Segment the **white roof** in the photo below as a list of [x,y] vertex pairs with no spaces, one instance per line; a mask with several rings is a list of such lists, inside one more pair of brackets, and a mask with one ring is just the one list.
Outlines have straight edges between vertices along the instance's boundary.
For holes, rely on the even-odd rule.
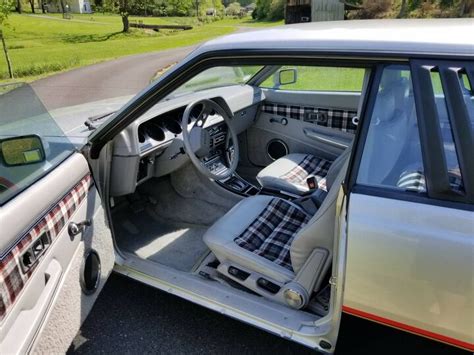
[[430,54],[443,55],[469,56],[474,57],[474,19],[470,18],[463,19],[385,20],[367,20],[339,21],[308,23],[275,27],[267,29],[233,34],[210,41],[199,48],[194,54],[196,55],[207,51],[237,49],[258,50],[306,50],[326,52],[397,54],[425,55]]

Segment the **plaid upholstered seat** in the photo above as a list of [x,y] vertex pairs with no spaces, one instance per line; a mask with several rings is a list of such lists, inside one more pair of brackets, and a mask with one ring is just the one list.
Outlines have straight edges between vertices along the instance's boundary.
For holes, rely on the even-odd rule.
[[307,178],[315,176],[318,184],[318,188],[327,191],[326,186],[326,176],[331,165],[330,161],[310,155],[306,155],[302,161],[295,167],[291,170],[285,174],[280,177],[286,180],[293,184],[307,186]]
[[292,271],[290,252],[290,246],[296,234],[308,223],[309,219],[307,214],[287,201],[275,198],[271,200],[265,208],[251,224],[247,228],[244,232],[234,239],[235,243],[245,249],[269,260]]
[[[328,191],[321,205],[315,212],[309,213],[294,202],[263,193],[243,199],[208,229],[202,238],[219,262],[218,272],[258,294],[279,302],[284,302],[285,287],[291,287],[298,285],[304,287],[308,295],[319,288],[332,262],[332,250],[335,227],[336,200],[347,166],[350,149],[346,151],[332,163],[326,178]],[[285,160],[279,167],[287,168],[274,175],[278,177],[290,171],[299,162],[303,161],[305,154],[292,154],[295,159]],[[299,283],[301,276],[310,283]],[[266,282],[273,284],[270,289],[265,286]],[[310,277],[306,279],[306,273],[311,273]]]
[[329,169],[334,162],[308,154],[293,153],[285,156],[277,160],[259,172],[257,179],[264,188],[275,190],[283,191],[299,195],[306,193],[310,190],[307,181],[308,178],[315,177],[319,189],[327,191],[326,183],[326,179]]

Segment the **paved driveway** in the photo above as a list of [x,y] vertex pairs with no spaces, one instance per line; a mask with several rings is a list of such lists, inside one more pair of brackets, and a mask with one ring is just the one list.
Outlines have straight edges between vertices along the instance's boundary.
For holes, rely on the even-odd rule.
[[[314,353],[309,349],[229,318],[218,313],[118,275],[114,274],[110,278],[70,349],[69,354],[141,354],[146,353],[179,354],[308,354]],[[394,354],[467,355],[468,353],[455,348],[349,316],[343,316],[339,341],[337,345],[337,354]]]
[[32,86],[39,97],[48,110],[112,98],[136,94],[149,84],[157,71],[179,61],[192,51],[196,47],[183,47],[170,50],[127,56],[116,60],[108,61],[76,69],[55,75],[33,82]]

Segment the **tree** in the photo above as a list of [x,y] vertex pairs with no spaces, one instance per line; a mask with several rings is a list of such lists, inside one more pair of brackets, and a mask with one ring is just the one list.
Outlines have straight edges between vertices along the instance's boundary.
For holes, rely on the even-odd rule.
[[253,14],[252,15],[255,19],[260,20],[266,19],[269,13],[271,5],[271,0],[257,0],[256,3],[256,7]]
[[472,17],[474,16],[474,1],[472,0],[461,0],[459,6],[459,11],[458,15],[461,17],[467,16]]
[[267,19],[273,21],[280,20],[284,19],[285,15],[285,4],[286,0],[272,0],[270,6],[270,10],[268,16],[267,14]]
[[29,0],[30,5],[31,7],[32,13],[35,13],[35,0]]
[[230,4],[229,4],[227,8],[226,9],[226,14],[230,16],[236,16],[240,15],[241,10],[241,6],[239,2],[234,2]]
[[123,27],[122,32],[128,32],[129,30],[129,10],[130,12],[129,4],[129,0],[120,0],[119,5],[119,13],[122,19],[122,21]]
[[22,12],[22,5],[21,0],[17,0],[16,3],[16,10],[20,15]]
[[8,49],[6,43],[4,35],[4,30],[12,4],[12,0],[0,0],[0,37],[7,65],[10,78],[13,78],[13,71],[11,61],[8,53]]
[[356,12],[355,11],[356,18],[367,19],[371,19],[382,18],[386,17],[387,12],[391,9],[392,4],[392,0],[363,0],[361,6],[362,8]]
[[130,27],[129,22],[129,17],[131,10],[132,5],[134,4],[134,0],[103,0],[103,8],[109,12],[117,13],[121,16],[122,22],[122,32],[128,32]]
[[407,7],[407,0],[402,0],[402,1],[399,14],[398,13],[397,18],[404,18],[406,17],[408,8]]
[[256,0],[256,7],[252,14],[252,17],[259,20],[279,20],[284,18],[284,11],[286,0]]

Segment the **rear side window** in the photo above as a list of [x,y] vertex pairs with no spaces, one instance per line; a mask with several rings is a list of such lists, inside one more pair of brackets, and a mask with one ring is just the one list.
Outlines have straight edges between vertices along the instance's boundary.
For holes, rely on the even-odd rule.
[[426,192],[426,186],[417,119],[413,96],[413,89],[409,66],[403,65],[394,65],[385,67],[377,93],[368,131],[357,179],[357,183],[370,186],[383,187],[405,191]]
[[73,153],[76,149],[44,107],[31,87],[27,85],[1,86],[0,93],[0,205],[4,204],[52,170]]
[[382,73],[373,108],[370,114],[367,134],[363,150],[356,182],[361,185],[377,187],[409,193],[426,194],[429,198],[459,202],[474,202],[472,158],[472,138],[474,134],[474,113],[472,84],[471,65],[465,62],[447,62],[443,61],[432,63],[414,61],[409,65],[389,65],[384,67]]
[[[464,191],[463,181],[459,163],[458,155],[454,141],[454,136],[448,110],[445,95],[441,82],[440,73],[436,70],[432,70],[431,74],[431,78],[438,115],[443,147],[448,171],[448,176],[451,187],[454,191],[460,192]],[[464,86],[466,82],[460,76],[460,85],[466,90]],[[466,98],[465,101],[471,101]]]
[[[361,92],[364,79],[365,69],[361,68],[339,67],[313,66],[283,66],[277,70],[274,74],[267,78],[259,87],[278,90],[301,91],[332,91],[355,92]],[[295,78],[288,83],[281,83],[280,79],[283,72],[283,77],[287,71],[292,71],[296,74]]]

